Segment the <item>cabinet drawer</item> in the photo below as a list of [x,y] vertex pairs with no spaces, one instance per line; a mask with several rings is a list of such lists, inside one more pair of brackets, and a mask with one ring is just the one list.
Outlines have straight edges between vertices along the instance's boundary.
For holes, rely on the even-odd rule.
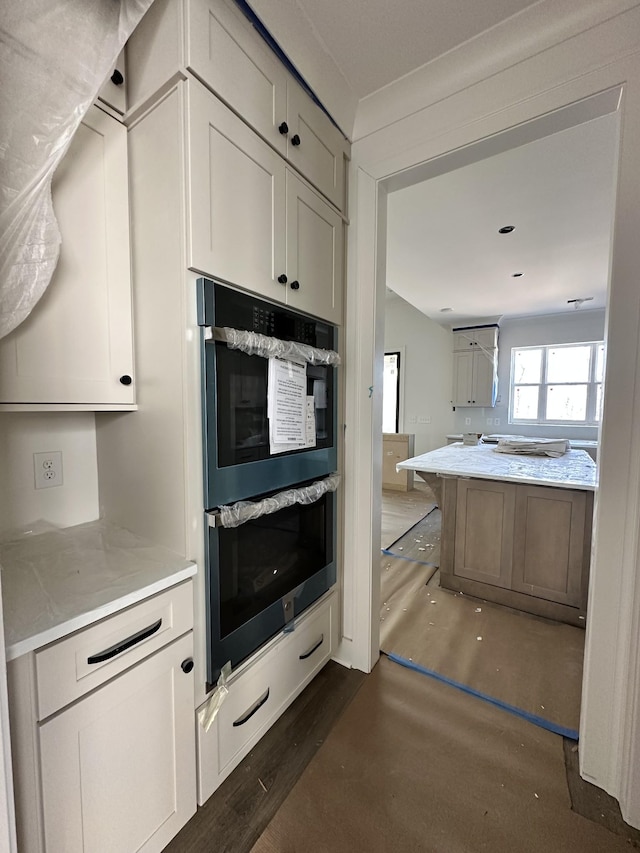
[[218,738],[219,772],[222,773],[227,766],[243,749],[255,734],[267,726],[280,707],[284,698],[286,675],[280,661],[280,646],[276,645],[254,666],[248,671],[241,674],[229,687],[229,693],[221,707],[218,718]]
[[298,692],[329,659],[332,651],[332,621],[333,613],[332,608],[333,598],[326,605],[321,607],[284,639],[279,666],[285,674],[286,680],[285,686],[286,697]]
[[38,719],[43,719],[116,675],[183,634],[193,627],[193,603],[192,582],[188,581],[148,599],[38,651],[35,655],[38,696]]

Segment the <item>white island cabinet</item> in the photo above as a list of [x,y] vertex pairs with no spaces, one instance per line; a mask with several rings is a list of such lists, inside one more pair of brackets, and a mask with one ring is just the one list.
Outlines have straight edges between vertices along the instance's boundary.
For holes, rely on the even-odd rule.
[[7,634],[8,682],[18,837],[20,853],[159,853],[196,811],[193,648],[193,565],[122,530],[97,522],[0,546]]

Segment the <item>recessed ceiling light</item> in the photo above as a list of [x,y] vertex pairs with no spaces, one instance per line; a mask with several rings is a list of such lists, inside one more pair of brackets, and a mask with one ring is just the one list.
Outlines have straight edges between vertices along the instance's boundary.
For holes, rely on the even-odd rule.
[[443,307],[445,308],[441,308],[440,311],[442,313],[452,312],[453,310],[453,308],[449,307]]
[[498,229],[498,233],[501,234],[507,234],[512,232],[515,230],[515,226],[511,225],[507,225]]
[[516,278],[518,277],[522,277],[523,275],[523,273],[521,272],[517,272],[512,274],[512,277]]

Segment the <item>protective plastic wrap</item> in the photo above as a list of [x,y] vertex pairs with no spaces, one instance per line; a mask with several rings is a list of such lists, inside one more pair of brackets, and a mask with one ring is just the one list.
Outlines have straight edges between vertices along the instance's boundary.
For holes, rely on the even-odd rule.
[[318,348],[292,341],[285,341],[253,332],[238,330],[226,327],[222,328],[216,327],[213,331],[213,338],[227,343],[228,347],[232,349],[238,349],[250,355],[257,355],[267,358],[274,357],[304,362],[315,365],[324,365],[337,366],[342,362],[338,352]]
[[94,100],[130,34],[151,4],[152,0],[41,0],[7,0],[0,4],[0,226],[0,339],[8,334],[26,318],[49,284],[57,263],[61,240],[52,205],[51,192],[52,177],[83,117]]
[[222,668],[216,687],[203,705],[198,710],[198,720],[204,731],[208,732],[228,694],[227,681],[231,674],[231,663],[229,660]]
[[316,481],[308,486],[286,490],[275,495],[257,502],[241,501],[229,506],[220,507],[219,517],[220,525],[224,527],[233,528],[264,515],[271,514],[296,503],[303,504],[311,504],[315,502],[326,493],[337,489],[340,479],[339,475],[334,474],[324,479]]

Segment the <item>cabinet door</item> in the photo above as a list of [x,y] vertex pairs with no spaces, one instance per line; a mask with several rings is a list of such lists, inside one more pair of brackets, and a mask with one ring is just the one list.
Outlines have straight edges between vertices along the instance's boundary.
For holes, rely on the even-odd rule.
[[188,64],[207,85],[262,136],[282,154],[286,153],[287,136],[279,131],[280,125],[286,121],[287,75],[283,66],[250,25],[239,10],[226,0],[201,0],[189,3],[187,32],[188,44]]
[[192,655],[193,641],[189,633],[40,726],[40,740],[46,853],[125,853],[161,851],[195,811],[195,745],[193,673],[185,674],[179,664]]
[[454,353],[453,388],[452,402],[454,406],[460,406],[464,407],[472,405],[474,353],[470,352],[458,352]]
[[492,481],[458,479],[457,487],[456,516],[454,555],[454,575],[461,577],[510,589],[511,582],[513,539],[516,488],[515,484]]
[[473,376],[471,400],[472,400],[472,405],[490,407],[495,405],[495,391],[496,369],[495,350],[482,350],[473,352]]
[[588,550],[585,546],[585,531],[591,527],[585,525],[587,501],[585,492],[536,486],[518,486],[516,505],[516,527],[512,589],[557,602],[577,607],[582,605],[582,582],[584,561],[589,559]]
[[134,384],[122,384],[121,377],[133,375],[127,157],[127,132],[123,125],[94,106],[87,113],[54,177],[53,202],[62,237],[60,257],[51,283],[26,320],[0,343],[0,402],[10,404],[35,404],[31,408],[55,409],[55,404],[71,404],[86,410],[105,408],[131,408],[134,402]]
[[343,223],[341,217],[312,190],[296,177],[290,170],[286,171],[287,203],[286,213],[287,229],[287,302],[293,307],[334,323],[340,323],[342,319],[343,265]]
[[347,143],[343,135],[327,116],[311,99],[294,80],[289,79],[287,91],[287,120],[289,129],[287,155],[292,164],[322,193],[341,210],[345,210],[346,158]]
[[123,49],[119,55],[114,66],[109,73],[98,93],[98,99],[121,114],[125,113],[127,108],[126,89],[126,64],[125,53]]
[[285,163],[269,146],[217,99],[196,83],[189,87],[190,122],[189,159],[189,266],[196,271],[224,280],[280,301],[286,302],[286,287],[278,282],[278,277],[285,274]]

